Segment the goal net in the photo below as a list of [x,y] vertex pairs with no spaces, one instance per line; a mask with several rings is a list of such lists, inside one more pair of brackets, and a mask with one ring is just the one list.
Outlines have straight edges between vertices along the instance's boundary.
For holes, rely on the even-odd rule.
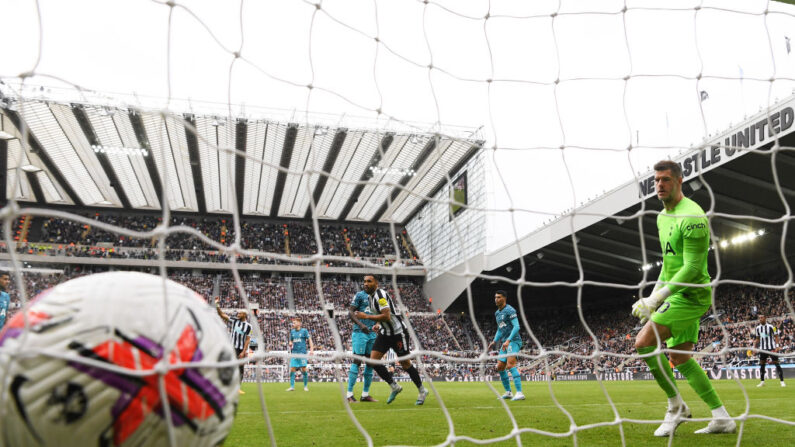
[[[194,288],[209,300],[219,296],[221,310],[249,309],[257,346],[244,362],[244,383],[256,383],[257,404],[270,445],[295,443],[277,423],[291,411],[273,411],[269,385],[290,380],[290,359],[308,359],[311,382],[335,382],[336,410],[350,420],[347,440],[368,444],[544,443],[554,438],[575,444],[641,444],[663,420],[665,402],[642,358],[672,351],[661,341],[653,353],[638,356],[633,344],[641,324],[629,314],[634,301],[653,292],[664,258],[655,228],[662,206],[655,200],[653,163],[669,158],[683,166],[685,192],[705,210],[712,238],[708,252],[713,304],[703,317],[694,356],[715,384],[737,426],[736,443],[795,430],[792,414],[755,403],[759,353],[778,355],[786,376],[770,364],[768,379],[789,377],[794,349],[792,290],[793,123],[795,55],[791,55],[795,7],[779,2],[656,1],[462,2],[424,0],[413,2],[246,2],[220,7],[212,2],[155,1],[113,9],[100,3],[8,5],[19,20],[2,30],[11,63],[0,66],[0,146],[6,168],[2,255],[12,275],[10,316],[47,286],[104,268],[148,270]],[[381,435],[370,417],[345,400],[353,328],[347,312],[366,272],[376,274],[405,317],[412,353],[404,359],[390,355],[374,363],[390,366],[411,358],[430,392],[434,428]],[[497,330],[492,300],[503,289],[517,311],[523,345],[516,357],[529,404],[503,401],[496,352],[487,349]],[[287,340],[295,316],[312,332],[313,352],[291,355]],[[777,349],[761,349],[750,335],[763,313],[779,331]],[[696,410],[687,431],[713,419],[676,370],[680,390]],[[278,183],[278,187],[244,191],[240,177]],[[390,147],[397,140],[415,153],[402,165]],[[467,419],[467,411],[502,422],[493,430]],[[95,216],[72,210],[75,203],[109,210]],[[61,265],[58,271],[30,272],[27,263]],[[43,225],[41,242],[26,240],[33,222]],[[342,158],[363,167],[355,176],[334,161]],[[331,191],[347,191],[348,203],[335,203]],[[411,389],[410,377],[396,367],[396,379]],[[446,382],[472,382],[476,388],[449,387]],[[207,179],[217,179],[217,191],[206,191]],[[59,40],[78,27],[80,38]],[[134,193],[118,186],[138,182]],[[387,418],[400,421],[403,410]]]

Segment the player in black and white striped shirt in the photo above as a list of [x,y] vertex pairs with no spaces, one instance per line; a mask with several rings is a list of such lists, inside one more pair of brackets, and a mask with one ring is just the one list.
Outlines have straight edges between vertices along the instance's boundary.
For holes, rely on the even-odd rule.
[[[216,296],[215,302],[218,315],[226,322],[230,329],[230,339],[232,342],[238,358],[243,360],[248,354],[249,346],[251,339],[251,334],[252,328],[251,324],[247,322],[247,312],[243,310],[238,311],[237,316],[231,318],[224,313],[220,307],[219,300]],[[242,363],[239,366],[241,384],[243,379],[245,369]],[[242,394],[246,394],[241,388],[238,393]]]
[[[771,324],[766,322],[766,316],[760,314],[759,318],[760,324],[754,330],[754,335],[756,339],[754,343],[754,347],[766,351],[777,351],[780,340],[777,328]],[[774,364],[782,387],[786,386],[783,375],[783,371],[777,355],[759,352],[759,361],[761,380],[757,387],[762,387],[765,383],[765,378],[767,359],[770,358]]]
[[[374,342],[370,358],[374,360],[380,360],[390,348],[400,357],[410,354],[409,340],[403,317],[389,295],[385,290],[378,287],[379,283],[375,275],[369,274],[364,277],[363,289],[369,296],[369,313],[361,312],[356,312],[356,318],[373,320],[379,323],[381,327],[378,335]],[[418,389],[419,394],[415,405],[423,405],[428,392],[424,387],[419,373],[408,358],[399,362],[402,368],[407,372]],[[402,390],[401,386],[395,382],[391,374],[383,364],[373,365],[374,369],[382,379],[390,385],[392,391],[386,403],[390,404]]]

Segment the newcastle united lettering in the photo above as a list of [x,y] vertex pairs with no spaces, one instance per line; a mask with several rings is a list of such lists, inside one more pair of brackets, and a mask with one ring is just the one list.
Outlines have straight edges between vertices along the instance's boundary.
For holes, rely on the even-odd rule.
[[[723,138],[722,146],[716,143],[703,149],[697,153],[689,155],[685,158],[678,161],[682,169],[685,180],[711,167],[715,167],[726,162],[730,159],[745,153],[742,149],[751,149],[772,141],[773,137],[787,131],[792,127],[795,120],[795,113],[792,107],[786,107],[781,110],[763,118],[739,131],[734,131]],[[639,182],[641,197],[649,196],[655,192],[654,181],[654,175],[652,174]]]

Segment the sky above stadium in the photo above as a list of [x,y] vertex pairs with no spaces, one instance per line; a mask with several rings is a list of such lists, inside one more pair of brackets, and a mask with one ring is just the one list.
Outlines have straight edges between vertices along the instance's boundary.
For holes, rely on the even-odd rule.
[[795,61],[788,39],[795,38],[795,7],[767,1],[540,1],[536,2],[440,0],[429,1],[324,0],[319,10],[313,3],[294,0],[223,2],[211,0],[180,1],[175,9],[156,1],[38,1],[42,24],[39,28],[35,1],[0,0],[4,24],[0,29],[5,52],[0,60],[0,76],[10,83],[18,74],[36,70],[29,84],[57,88],[75,84],[113,96],[136,94],[141,103],[162,107],[169,99],[191,99],[198,112],[204,107],[222,110],[230,103],[233,114],[248,113],[260,107],[300,120],[305,109],[330,121],[369,127],[380,127],[387,118],[419,124],[423,130],[474,129],[486,142],[488,207],[501,210],[490,215],[487,248],[490,252],[539,227],[554,215],[627,182],[661,158],[669,158],[794,91]]

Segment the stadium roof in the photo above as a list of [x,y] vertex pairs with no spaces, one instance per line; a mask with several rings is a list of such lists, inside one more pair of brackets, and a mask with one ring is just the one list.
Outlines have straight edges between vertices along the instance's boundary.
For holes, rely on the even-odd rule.
[[[769,154],[753,152],[734,162],[705,173],[703,179],[693,179],[683,186],[684,195],[699,203],[706,210],[713,204],[715,212],[722,215],[712,217],[712,245],[721,245],[720,260],[723,278],[745,278],[777,272],[786,277],[782,254],[792,262],[795,258],[795,238],[791,237],[792,227],[784,234],[784,223],[764,221],[759,219],[777,220],[787,215],[784,204],[779,198],[772,176]],[[640,282],[644,269],[641,245],[641,233],[645,242],[647,281],[656,281],[660,268],[657,262],[663,260],[657,232],[656,217],[662,206],[656,197],[645,199],[645,210],[650,211],[643,215],[641,232],[638,218],[621,219],[622,216],[631,216],[641,211],[641,203],[628,208],[617,214],[615,218],[606,218],[576,232],[573,241],[570,235],[562,238],[525,256],[529,279],[536,281],[547,281],[565,278],[576,281],[578,270],[574,252],[575,240],[586,279],[631,284]],[[782,191],[791,213],[795,210],[795,177],[782,173],[795,171],[795,156],[783,150],[775,157]],[[506,268],[513,265],[514,276],[518,268],[518,259],[496,270],[512,277]],[[715,266],[714,253],[710,258],[710,265]],[[715,199],[712,204],[707,184]],[[790,146],[795,142],[795,138],[790,137]]]
[[[14,98],[0,93],[0,149],[6,149],[2,197],[10,198],[18,188],[16,199],[46,205],[70,205],[145,210],[161,209],[165,189],[172,211],[229,214],[236,208],[246,215],[297,218],[311,218],[310,199],[316,203],[316,215],[323,219],[368,222],[405,222],[444,185],[444,181],[480,149],[482,141],[433,133],[361,129],[273,120],[168,112],[102,104]],[[28,128],[28,145],[21,144],[23,126]],[[17,176],[17,166],[25,173]],[[331,176],[315,174],[322,171]]]
[[[715,213],[731,214],[735,216],[714,216],[711,221],[713,247],[718,246],[722,280],[749,280],[764,284],[783,284],[787,276],[785,257],[791,268],[795,267],[795,240],[792,236],[792,215],[788,218],[790,225],[786,229],[784,221],[770,222],[759,219],[780,220],[786,215],[784,204],[778,196],[772,176],[770,153],[754,152],[703,174],[703,179],[693,179],[683,187],[684,194],[699,203],[705,210],[713,204]],[[613,217],[605,218],[582,229],[545,245],[524,256],[526,280],[536,282],[562,281],[573,284],[578,281],[580,273],[574,247],[576,242],[584,280],[625,285],[638,285],[644,276],[651,286],[659,275],[662,256],[657,233],[656,217],[661,205],[656,196],[645,199],[645,209],[652,212],[644,215],[640,221],[637,217],[624,220],[620,216],[630,216],[640,211],[640,203],[625,209]],[[556,287],[525,287],[522,292],[525,302],[542,307],[569,306],[576,295],[576,286]],[[792,214],[795,209],[795,177],[784,173],[795,172],[795,155],[790,151],[777,152],[775,165],[778,171],[782,194]],[[493,311],[492,299],[479,299],[493,296],[494,290],[503,288],[515,297],[516,286],[500,282],[496,283],[487,279],[476,279],[471,285],[477,309]],[[637,288],[611,288],[606,285],[597,287],[585,286],[583,300],[605,299],[611,301],[639,293]],[[519,259],[482,273],[519,280],[521,269]],[[462,293],[447,310],[467,310],[466,294]],[[716,250],[711,249],[709,259],[710,275],[717,279]],[[795,133],[782,138],[782,145],[795,146]],[[644,268],[641,234],[645,244],[646,263]],[[712,203],[707,184],[716,200]],[[716,297],[720,298],[721,290],[719,286]],[[641,220],[643,226],[642,233],[639,226]]]
[[[786,261],[791,269],[795,267],[795,240],[792,236],[795,207],[795,114],[795,95],[711,138],[704,144],[676,158],[684,167],[683,194],[700,204],[705,211],[712,211],[710,222],[711,227],[710,274],[717,279],[719,259],[721,280],[742,280],[768,284],[784,284],[788,275]],[[482,267],[483,274],[517,280],[521,277],[520,249],[526,270],[524,280],[543,283],[562,281],[570,285],[559,287],[527,288],[523,293],[526,298],[545,296],[547,305],[555,306],[555,298],[572,297],[582,270],[583,280],[603,283],[599,286],[587,286],[586,300],[596,297],[613,298],[635,294],[643,277],[651,286],[658,278],[662,257],[655,219],[662,207],[654,192],[653,175],[650,171],[633,182],[608,193],[577,209],[575,215],[568,213],[519,241],[489,255]],[[492,296],[498,287],[515,293],[516,286],[481,277],[472,282],[474,297]],[[455,308],[467,308],[461,284],[447,304]],[[440,285],[450,290],[454,286],[449,281]],[[435,303],[439,294],[433,290]],[[608,283],[624,287],[611,288]]]

